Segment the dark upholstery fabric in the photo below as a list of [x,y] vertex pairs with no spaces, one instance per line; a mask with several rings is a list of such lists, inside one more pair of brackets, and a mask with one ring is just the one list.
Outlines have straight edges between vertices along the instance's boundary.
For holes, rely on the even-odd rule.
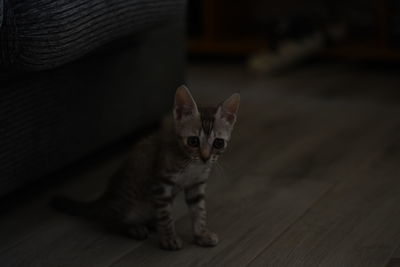
[[[76,60],[72,60],[110,38],[106,33],[94,42],[96,36],[81,36],[64,47],[59,42],[46,53],[45,35],[37,37],[44,42],[32,40],[32,48],[26,43],[13,46],[25,50],[24,54],[14,54],[11,58],[16,60],[7,63],[22,69],[46,68],[60,64],[57,68],[38,71],[18,72],[0,83],[0,196],[33,182],[92,153],[113,142],[136,131],[145,125],[157,122],[171,107],[175,88],[183,82],[184,49],[183,35],[184,31],[183,18],[183,10],[179,15],[139,31],[134,30],[122,38],[117,39]],[[8,56],[7,48],[1,47],[3,58]],[[108,28],[107,33],[114,37],[119,34]],[[50,32],[49,39],[58,35]],[[56,175],[49,179],[59,179]],[[96,25],[86,24],[97,29]],[[39,63],[31,65],[30,61]],[[148,16],[154,16],[151,11]]]
[[119,37],[145,30],[157,24],[163,23],[183,13],[184,5],[184,0],[0,0],[0,2],[4,2],[4,17],[0,32],[0,69],[3,73],[21,70],[27,71],[49,69],[72,61],[100,46]]
[[3,20],[3,0],[0,0],[0,28],[1,28]]

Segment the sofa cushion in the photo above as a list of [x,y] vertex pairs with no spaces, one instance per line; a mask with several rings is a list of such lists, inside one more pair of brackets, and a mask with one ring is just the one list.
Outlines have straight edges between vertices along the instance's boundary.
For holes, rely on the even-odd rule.
[[0,72],[4,74],[8,72],[40,70],[53,68],[74,60],[116,38],[144,30],[156,24],[183,13],[184,0],[0,0],[3,5],[4,12],[0,33]]
[[4,12],[3,5],[3,0],[0,0],[0,27],[1,29],[3,18],[3,10]]

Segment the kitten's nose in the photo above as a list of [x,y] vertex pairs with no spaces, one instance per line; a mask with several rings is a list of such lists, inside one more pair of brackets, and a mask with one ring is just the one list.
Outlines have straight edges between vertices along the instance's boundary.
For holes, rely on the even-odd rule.
[[200,149],[200,156],[201,160],[205,163],[210,159],[211,155],[211,151],[210,147],[205,147]]
[[207,157],[200,156],[201,160],[205,163],[211,158],[209,156]]

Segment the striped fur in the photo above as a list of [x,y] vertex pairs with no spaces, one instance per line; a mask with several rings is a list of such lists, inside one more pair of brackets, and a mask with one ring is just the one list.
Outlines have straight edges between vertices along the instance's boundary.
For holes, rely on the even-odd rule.
[[212,108],[201,108],[199,109],[202,125],[202,130],[206,136],[210,136],[212,132],[214,125],[216,109]]
[[[182,248],[182,242],[176,232],[174,219],[172,213],[172,207],[175,197],[179,192],[184,191],[186,201],[191,215],[194,240],[199,246],[215,246],[219,242],[216,234],[208,230],[206,226],[206,211],[205,198],[206,183],[212,167],[224,149],[214,149],[213,144],[214,138],[222,138],[228,143],[233,126],[224,116],[224,103],[217,108],[210,108],[198,109],[188,90],[184,87],[179,87],[176,94],[173,119],[166,119],[161,129],[157,132],[136,144],[129,158],[112,179],[106,192],[97,200],[84,206],[96,206],[97,218],[103,220],[112,226],[116,226],[125,233],[136,239],[145,239],[148,235],[150,226],[154,226],[158,231],[161,247],[170,250],[176,250]],[[199,137],[199,147],[190,147],[187,142],[187,138],[191,136]],[[236,116],[237,106],[235,112],[228,116]]]

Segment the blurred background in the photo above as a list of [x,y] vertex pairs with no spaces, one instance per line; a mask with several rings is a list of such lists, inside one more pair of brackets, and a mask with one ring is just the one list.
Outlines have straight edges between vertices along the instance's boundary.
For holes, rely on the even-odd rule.
[[315,0],[298,1],[292,0],[272,1],[252,0],[237,2],[218,0],[190,0],[188,4],[187,22],[188,26],[188,51],[190,55],[222,55],[228,57],[242,56],[247,57],[249,66],[256,70],[269,71],[289,65],[315,55],[333,58],[367,60],[400,60],[400,2],[393,0],[347,0],[343,1]]

